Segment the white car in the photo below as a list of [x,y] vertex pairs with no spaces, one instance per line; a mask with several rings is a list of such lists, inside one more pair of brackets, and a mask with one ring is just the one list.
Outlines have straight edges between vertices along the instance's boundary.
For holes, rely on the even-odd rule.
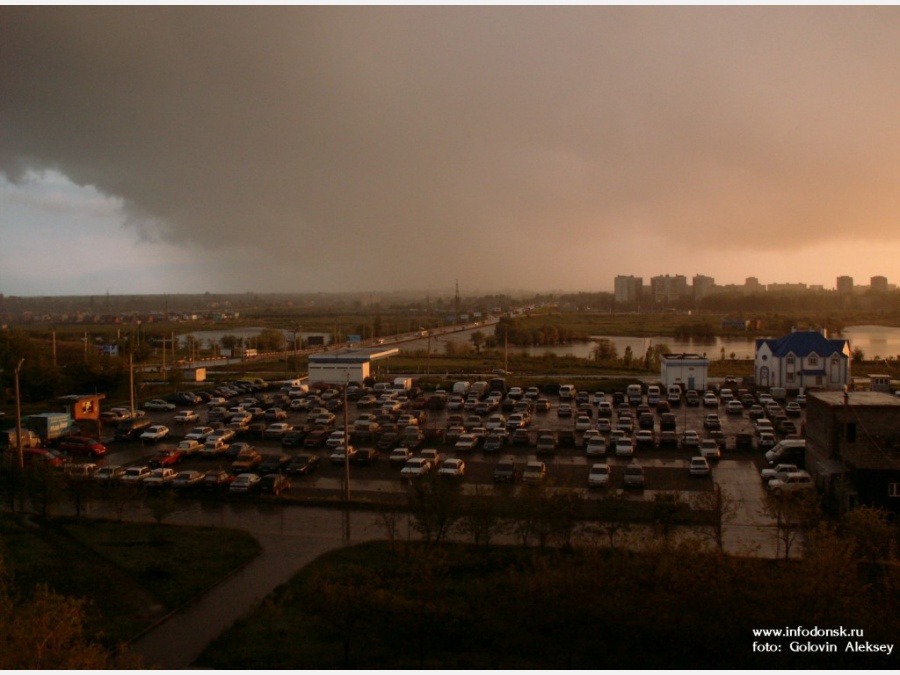
[[607,452],[607,447],[606,440],[601,437],[590,440],[586,447],[586,454],[589,456],[605,456]]
[[536,483],[541,482],[545,479],[547,471],[546,466],[543,462],[532,461],[527,463],[522,475],[523,482],[530,483]]
[[169,435],[169,428],[163,425],[154,425],[147,428],[140,436],[141,441],[157,442],[165,438]]
[[775,496],[779,496],[805,490],[811,490],[815,489],[815,485],[810,474],[804,471],[799,471],[795,473],[790,473],[781,479],[774,479],[770,480],[767,487],[770,492]]
[[194,470],[187,470],[178,473],[172,482],[172,487],[179,489],[185,489],[197,486],[201,484],[205,474],[202,472]]
[[706,476],[710,474],[710,468],[708,460],[702,456],[691,457],[689,468],[689,473],[693,476]]
[[174,416],[174,421],[180,423],[188,423],[195,422],[199,421],[199,417],[197,413],[191,410],[182,410]]
[[697,432],[692,430],[688,430],[684,432],[682,440],[682,447],[688,449],[694,449],[699,448],[701,444],[701,440]]
[[703,397],[703,403],[704,407],[717,407],[719,402],[714,393],[708,391]]
[[624,482],[624,487],[643,488],[645,483],[645,479],[643,467],[634,462],[625,467]]
[[165,487],[171,484],[175,479],[178,473],[173,469],[165,467],[152,470],[150,474],[144,479],[143,483],[146,487],[155,488]]
[[142,466],[130,467],[126,468],[125,472],[120,479],[123,484],[130,484],[134,485],[142,483],[150,474],[151,470],[149,466],[144,465]]
[[592,464],[588,477],[588,488],[597,488],[606,487],[609,485],[610,475],[610,468],[608,464],[602,463]]
[[160,399],[153,399],[146,402],[143,406],[145,410],[160,411],[173,411],[177,407],[173,404]]
[[581,432],[586,431],[592,428],[593,424],[592,420],[589,416],[583,415],[579,415],[576,419],[574,428],[576,432],[580,431]]
[[740,401],[733,399],[727,403],[726,408],[726,414],[739,415],[743,413],[744,408]]
[[782,479],[786,478],[788,474],[797,473],[801,471],[795,464],[781,463],[771,468],[766,468],[761,471],[761,478],[764,484],[768,484],[772,479]]
[[401,470],[400,474],[402,478],[407,478],[420,477],[429,473],[432,468],[431,464],[427,459],[420,457],[413,457],[407,461]]
[[458,450],[467,452],[475,450],[477,448],[479,440],[478,436],[471,434],[461,434],[454,447]]
[[180,450],[186,455],[193,455],[199,453],[203,446],[198,440],[187,440],[180,441],[176,448]]
[[625,457],[632,456],[634,452],[634,446],[633,441],[629,436],[624,436],[617,439],[615,443],[615,452],[616,456],[623,456]]
[[[337,445],[333,450],[329,457],[330,462],[333,464],[345,464],[345,446],[343,445]],[[349,455],[348,459],[352,462],[357,452],[355,448],[351,445],[346,451]]]
[[721,451],[719,446],[715,439],[703,439],[700,444],[699,449],[700,456],[707,460],[714,459],[719,459],[721,456]]
[[195,440],[201,442],[205,441],[209,434],[213,433],[214,429],[208,426],[199,426],[193,428],[183,436],[185,440]]
[[229,445],[222,437],[217,437],[213,438],[208,438],[199,452],[199,455],[204,458],[210,458],[222,456],[228,453]]
[[465,475],[465,463],[462,459],[450,458],[443,462],[438,471],[438,475],[458,478]]

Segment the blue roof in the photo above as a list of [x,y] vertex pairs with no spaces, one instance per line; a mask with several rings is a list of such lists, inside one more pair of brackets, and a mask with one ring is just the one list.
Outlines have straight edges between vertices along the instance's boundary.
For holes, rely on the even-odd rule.
[[848,341],[843,339],[827,339],[820,333],[816,331],[797,331],[776,339],[757,339],[756,344],[757,350],[764,344],[768,345],[774,356],[783,357],[791,353],[802,358],[806,357],[813,353],[823,357],[835,354],[842,354]]

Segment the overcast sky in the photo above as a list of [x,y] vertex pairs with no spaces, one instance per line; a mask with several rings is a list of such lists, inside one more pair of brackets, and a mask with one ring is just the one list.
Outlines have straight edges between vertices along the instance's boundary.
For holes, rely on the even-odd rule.
[[458,278],[462,293],[513,290],[611,290],[615,275],[707,274],[723,285],[755,276],[762,282],[804,282],[834,288],[836,275],[849,274],[865,285],[873,274],[900,277],[900,8],[760,7],[391,8],[387,7],[151,8],[0,8],[0,14],[0,292],[9,295],[194,292],[287,292],[452,289]]

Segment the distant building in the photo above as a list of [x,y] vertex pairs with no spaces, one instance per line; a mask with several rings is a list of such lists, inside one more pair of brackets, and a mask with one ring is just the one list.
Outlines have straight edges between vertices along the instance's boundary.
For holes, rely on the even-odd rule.
[[874,292],[886,293],[888,290],[888,281],[886,277],[882,276],[873,276],[870,280],[870,290]]
[[396,348],[385,348],[381,349],[344,349],[332,352],[325,352],[309,355],[308,380],[310,385],[323,384],[333,384],[340,385],[350,383],[361,384],[371,373],[371,362],[397,355],[400,351]]
[[614,284],[615,298],[615,303],[626,304],[639,304],[642,298],[643,282],[643,277],[625,276],[620,275],[615,278]]
[[715,279],[704,275],[695,275],[692,280],[693,296],[695,302],[699,302],[705,297],[715,292]]
[[667,275],[651,277],[651,294],[652,298],[655,303],[670,303],[677,302],[689,295],[688,290],[687,278],[682,275],[676,275],[673,276]]
[[696,354],[682,353],[684,354],[673,354],[661,355],[661,381],[663,386],[667,388],[674,385],[679,385],[683,391],[695,390],[702,391],[706,389],[708,375],[709,359]]
[[782,387],[788,389],[814,388],[819,389],[843,389],[850,381],[850,350],[849,341],[841,339],[829,339],[816,331],[797,331],[777,339],[757,339],[755,358],[755,384],[762,387]]
[[745,279],[744,289],[745,293],[751,294],[752,293],[761,293],[766,291],[765,286],[760,283],[758,278],[754,277],[749,277]]
[[839,294],[849,294],[853,292],[854,288],[854,282],[852,277],[848,276],[838,276],[836,282],[836,289]]

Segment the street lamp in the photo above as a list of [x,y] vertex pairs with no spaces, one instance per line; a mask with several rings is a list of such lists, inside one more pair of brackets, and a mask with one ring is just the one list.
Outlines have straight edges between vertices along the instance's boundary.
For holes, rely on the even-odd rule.
[[14,369],[14,384],[16,407],[16,425],[17,445],[18,463],[20,469],[24,468],[24,463],[22,441],[21,408],[20,393],[19,376],[20,370],[25,360],[23,357]]

